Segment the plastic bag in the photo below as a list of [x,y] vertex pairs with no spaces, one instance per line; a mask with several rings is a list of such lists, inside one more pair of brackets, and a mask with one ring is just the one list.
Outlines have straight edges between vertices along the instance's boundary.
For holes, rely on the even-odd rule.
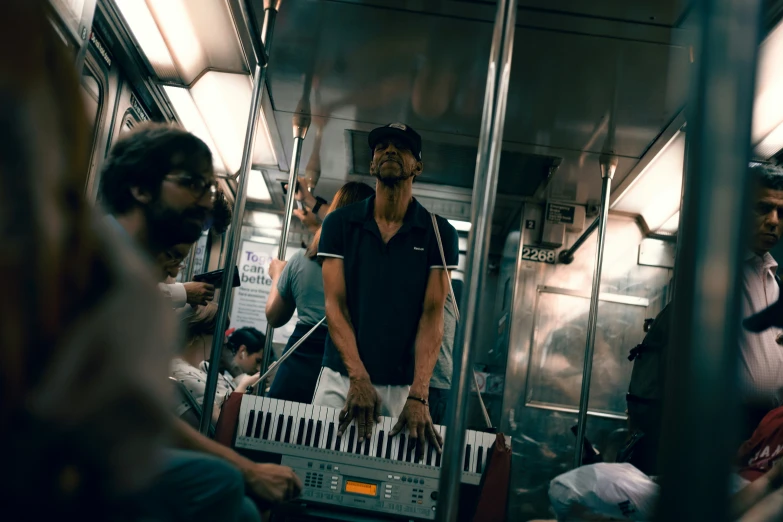
[[583,466],[560,475],[551,481],[549,492],[550,501],[559,521],[578,520],[630,520],[639,521],[652,519],[659,487],[652,479],[628,463],[598,463],[591,465]]

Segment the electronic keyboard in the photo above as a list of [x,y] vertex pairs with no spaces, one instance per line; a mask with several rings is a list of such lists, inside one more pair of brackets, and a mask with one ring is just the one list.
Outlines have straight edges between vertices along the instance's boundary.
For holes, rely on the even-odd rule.
[[[418,462],[407,429],[392,438],[388,436],[398,418],[384,417],[374,425],[371,439],[359,441],[357,427],[354,420],[341,437],[337,434],[340,410],[332,408],[255,396],[246,394],[242,398],[234,447],[254,459],[258,452],[280,455],[280,463],[292,467],[304,484],[301,499],[305,501],[373,511],[406,518],[434,519],[441,455],[426,441],[423,447],[423,458]],[[495,439],[495,434],[466,430],[461,483],[478,485]],[[444,426],[434,425],[443,438],[447,434]]]

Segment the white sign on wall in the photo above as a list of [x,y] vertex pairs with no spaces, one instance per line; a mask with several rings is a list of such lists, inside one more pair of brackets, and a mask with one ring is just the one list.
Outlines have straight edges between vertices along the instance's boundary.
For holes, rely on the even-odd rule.
[[[234,290],[230,319],[231,328],[253,327],[265,333],[267,326],[265,311],[266,304],[272,287],[272,280],[268,273],[271,259],[276,258],[278,247],[274,245],[249,241],[243,241],[237,263],[241,285]],[[289,322],[282,327],[274,330],[274,342],[283,344],[287,342],[293,331],[298,318],[295,311],[293,316]],[[297,250],[288,248],[286,260]]]

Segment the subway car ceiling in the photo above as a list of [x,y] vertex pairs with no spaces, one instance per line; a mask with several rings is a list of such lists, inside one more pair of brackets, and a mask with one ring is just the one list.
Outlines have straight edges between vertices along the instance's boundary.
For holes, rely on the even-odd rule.
[[[399,120],[416,128],[423,137],[424,172],[414,185],[414,194],[429,209],[451,219],[468,221],[495,3],[488,1],[401,2],[397,0],[286,0],[281,4],[273,39],[249,185],[248,224],[254,211],[282,212],[285,202],[281,181],[286,180],[293,148],[292,118],[298,110],[310,114],[312,122],[302,148],[300,175],[312,181],[314,193],[328,199],[349,179],[371,182],[366,135],[372,127]],[[492,229],[492,254],[502,253],[505,236],[520,226],[522,201],[556,202],[582,206],[588,225],[601,192],[599,157],[608,152],[618,157],[611,210],[635,217],[644,235],[673,236],[677,232],[685,143],[685,103],[693,51],[679,44],[688,22],[688,10],[677,0],[582,2],[567,0],[520,0],[497,197]],[[231,177],[239,168],[251,90],[250,71],[255,64],[248,31],[235,0],[98,0],[90,55],[97,55],[100,44],[122,71],[143,109],[153,120],[177,120],[208,143],[214,154],[216,170],[228,178],[222,182],[233,192],[237,184]],[[772,161],[783,147],[783,78],[783,28],[778,23],[782,1],[767,4],[768,35],[761,47],[752,139],[756,161]],[[253,3],[255,24],[263,18],[263,1]]]

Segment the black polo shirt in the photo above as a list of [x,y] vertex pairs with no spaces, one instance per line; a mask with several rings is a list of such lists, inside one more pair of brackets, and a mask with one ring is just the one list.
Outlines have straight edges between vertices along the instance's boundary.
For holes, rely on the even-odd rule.
[[[360,357],[374,384],[383,385],[410,385],[413,381],[415,360],[414,345],[430,270],[439,269],[443,266],[429,212],[413,198],[409,206],[399,231],[385,245],[373,215],[375,195],[366,200],[331,212],[326,218],[322,226],[318,252],[319,257],[343,258],[348,310],[356,337]],[[448,268],[456,270],[458,262],[458,236],[454,227],[441,217],[436,217]],[[323,365],[342,374],[348,375],[332,339],[327,336]]]

